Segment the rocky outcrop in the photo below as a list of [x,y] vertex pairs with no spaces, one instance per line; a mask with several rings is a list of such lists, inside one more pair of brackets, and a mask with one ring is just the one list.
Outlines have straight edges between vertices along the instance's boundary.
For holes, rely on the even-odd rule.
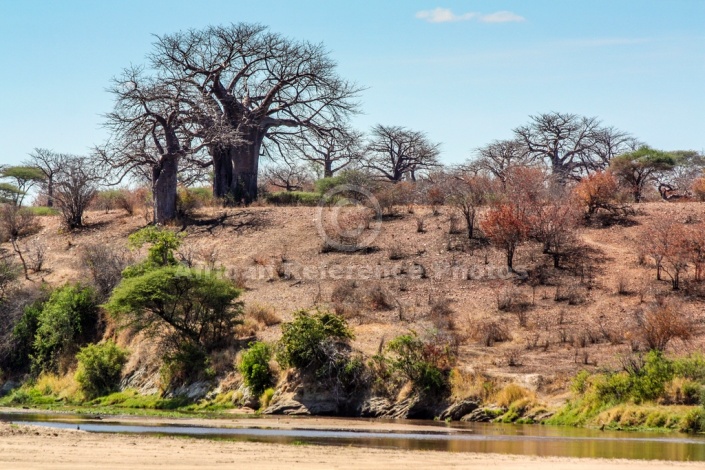
[[468,415],[478,409],[479,405],[475,400],[468,399],[458,402],[452,404],[447,408],[439,415],[439,419],[444,420],[449,419],[453,421],[457,421]]

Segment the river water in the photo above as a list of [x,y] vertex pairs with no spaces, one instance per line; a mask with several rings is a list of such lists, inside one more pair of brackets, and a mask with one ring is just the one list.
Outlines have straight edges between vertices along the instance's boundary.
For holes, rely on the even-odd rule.
[[[105,417],[101,420],[91,419],[82,415],[13,413],[1,413],[0,421],[58,428],[80,429],[89,432],[100,432],[190,436],[196,438],[205,438],[289,444],[339,445],[399,449],[433,450],[437,451],[494,453],[539,456],[646,459],[681,461],[705,461],[705,437],[680,434],[665,434],[607,431],[551,426],[472,423],[431,423],[427,421],[399,421],[399,423],[419,425],[419,431],[391,432],[345,431],[345,424],[336,418],[336,425],[340,430],[306,429],[306,418],[296,418],[297,429],[268,429],[265,417],[261,428],[238,428],[237,420],[216,419],[213,426],[194,426],[180,424],[176,418],[170,424],[145,425],[122,424],[117,418]],[[430,424],[439,432],[427,432]],[[393,421],[365,420],[369,422],[388,423]],[[350,423],[359,423],[360,420],[351,419]]]

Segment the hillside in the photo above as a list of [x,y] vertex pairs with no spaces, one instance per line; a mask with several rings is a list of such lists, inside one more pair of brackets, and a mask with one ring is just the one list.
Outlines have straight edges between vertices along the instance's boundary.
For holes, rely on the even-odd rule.
[[[585,247],[561,269],[555,270],[539,245],[530,243],[519,246],[514,265],[517,274],[507,274],[502,253],[476,240],[469,244],[465,233],[449,234],[452,209],[443,205],[434,216],[431,207],[405,208],[384,221],[369,250],[354,253],[322,252],[323,243],[317,231],[318,207],[254,207],[239,209],[201,209],[187,227],[173,227],[187,233],[179,253],[196,266],[220,270],[246,288],[242,297],[246,305],[271,307],[282,322],[290,320],[296,309],[332,309],[346,317],[356,332],[352,347],[372,356],[383,343],[411,329],[420,332],[436,327],[457,336],[459,343],[458,367],[462,370],[490,375],[505,380],[520,383],[546,397],[558,396],[567,389],[570,379],[581,369],[619,368],[621,359],[638,347],[632,329],[635,311],[661,295],[677,297],[682,314],[694,315],[698,327],[689,343],[671,341],[668,349],[679,354],[704,350],[705,336],[700,326],[705,318],[702,303],[682,293],[672,293],[669,281],[655,281],[655,270],[650,261],[640,262],[638,237],[644,226],[657,219],[668,218],[681,222],[705,221],[705,203],[641,203],[629,224],[581,228],[579,235]],[[40,217],[41,230],[23,241],[28,244],[35,242],[47,245],[45,270],[31,276],[33,284],[42,279],[53,286],[88,278],[80,260],[87,245],[106,245],[114,252],[127,251],[127,236],[146,225],[143,217],[118,211],[87,213],[87,229],[63,233],[58,217]],[[281,335],[279,323],[269,326],[250,320],[241,329],[241,336],[273,340]],[[506,328],[506,341],[487,341],[489,328]],[[424,218],[425,233],[418,232],[418,218]],[[536,283],[539,265],[547,266]],[[127,367],[137,367],[134,359]]]

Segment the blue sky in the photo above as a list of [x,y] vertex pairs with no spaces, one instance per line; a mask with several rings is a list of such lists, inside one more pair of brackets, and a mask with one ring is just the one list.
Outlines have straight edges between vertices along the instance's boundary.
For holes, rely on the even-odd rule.
[[354,124],[363,131],[375,124],[401,125],[426,132],[431,140],[442,143],[442,159],[450,164],[463,161],[478,147],[495,139],[510,138],[512,128],[526,123],[530,114],[557,111],[598,117],[606,124],[625,130],[658,149],[705,149],[705,0],[424,1],[372,1],[272,0],[180,1],[0,0],[0,163],[19,163],[35,146],[82,154],[106,138],[101,115],[111,109],[111,97],[105,91],[110,79],[128,65],[142,63],[154,39],[152,35],[231,22],[259,22],[289,37],[324,43],[339,66],[340,75],[368,88],[361,97],[363,114],[355,118]]

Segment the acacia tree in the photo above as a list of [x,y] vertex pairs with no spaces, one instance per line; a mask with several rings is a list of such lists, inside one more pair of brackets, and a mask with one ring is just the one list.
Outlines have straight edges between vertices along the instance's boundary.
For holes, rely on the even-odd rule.
[[[340,78],[336,72],[336,65],[322,45],[292,40],[269,31],[263,25],[241,23],[225,26],[211,26],[201,30],[191,30],[158,37],[151,58],[155,68],[201,93],[210,109],[218,113],[222,119],[239,138],[236,142],[215,142],[207,147],[213,163],[214,179],[214,196],[249,203],[256,198],[259,160],[264,140],[280,128],[305,128],[321,130],[331,129],[351,113],[357,112],[357,104],[354,100],[361,89],[355,85]],[[209,122],[201,122],[201,126],[208,128]]]
[[600,121],[593,117],[583,117],[573,114],[551,112],[530,117],[530,123],[514,130],[516,138],[525,145],[530,156],[547,161],[551,168],[552,172],[560,182],[564,183],[587,172],[599,168],[599,162],[608,156],[604,149],[605,142],[612,141],[605,136],[618,132],[611,128],[600,128]]
[[398,126],[386,126],[378,124],[372,129],[371,139],[366,148],[366,159],[365,166],[385,178],[394,183],[401,181],[406,176],[415,181],[417,171],[431,169],[438,166],[439,144],[431,143],[423,133]]
[[21,206],[25,197],[31,188],[42,181],[44,177],[43,173],[37,168],[33,166],[9,166],[0,169],[0,178],[10,179],[14,182],[13,186],[18,190],[13,194],[12,203],[18,206]]
[[675,166],[676,162],[673,156],[665,152],[653,149],[647,146],[642,146],[638,150],[620,155],[611,160],[610,167],[613,173],[625,184],[629,187],[635,202],[638,203],[642,200],[642,194],[647,184],[655,180],[660,173],[670,170]]

